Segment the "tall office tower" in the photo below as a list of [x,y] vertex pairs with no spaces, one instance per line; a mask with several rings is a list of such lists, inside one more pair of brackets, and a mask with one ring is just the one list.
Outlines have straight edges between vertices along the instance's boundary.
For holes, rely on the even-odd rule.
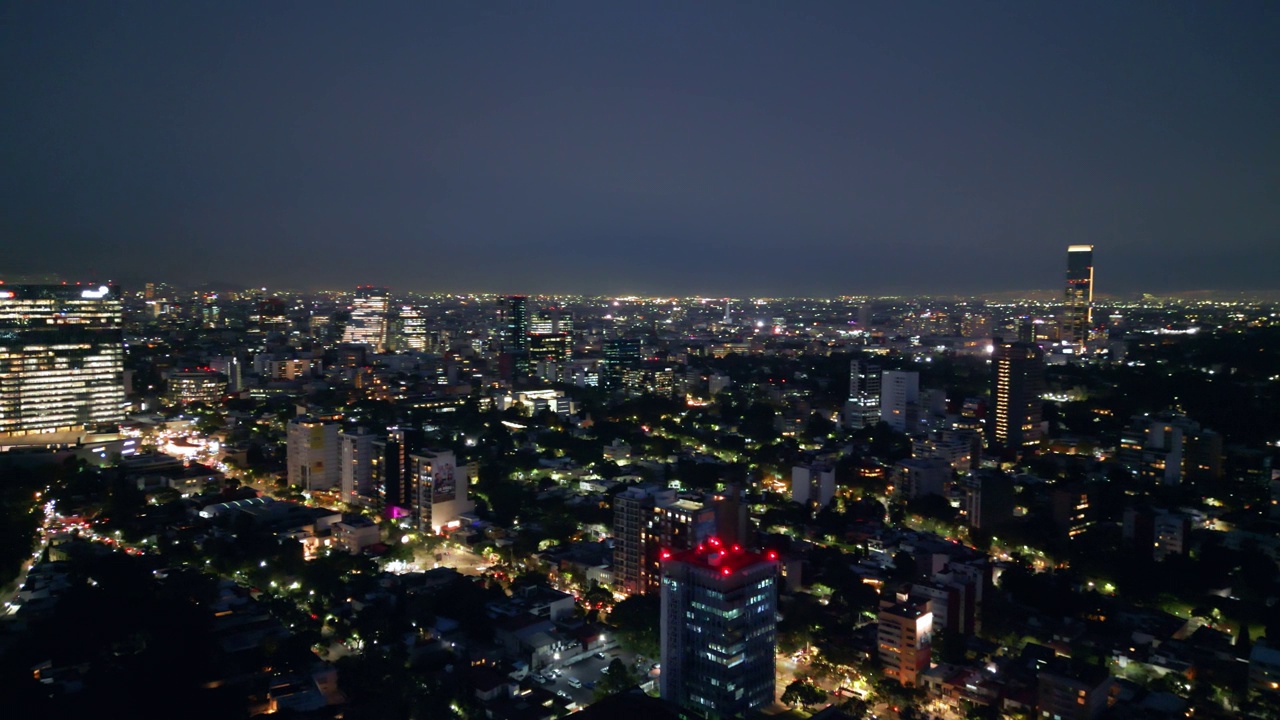
[[360,344],[369,346],[376,352],[381,352],[386,349],[388,338],[389,289],[370,286],[358,286],[352,307],[351,318],[346,327],[343,339],[343,343]]
[[422,431],[414,428],[397,428],[389,428],[387,438],[375,440],[371,474],[374,498],[378,511],[387,519],[397,519],[407,517],[417,500],[416,477],[412,471],[411,455],[423,447]]
[[714,538],[704,546],[663,557],[662,570],[660,635],[663,666],[660,681],[661,697],[712,718],[739,718],[774,702],[778,565],[775,556],[753,553],[736,546],[724,547]]
[[289,484],[311,491],[326,491],[338,486],[340,481],[339,460],[338,423],[331,420],[321,420],[307,416],[298,416],[289,421],[287,431],[287,475]]
[[374,445],[377,436],[363,427],[358,427],[353,431],[340,433],[338,437],[340,449],[340,484],[343,502],[356,504],[372,496]]
[[613,338],[605,341],[603,347],[603,368],[602,378],[608,387],[619,387],[622,381],[623,371],[638,364],[641,359],[641,341],[637,338]]
[[850,388],[846,410],[846,421],[849,427],[857,429],[876,425],[880,420],[880,415],[882,388],[882,371],[880,365],[861,359],[851,361],[850,372]]
[[529,318],[527,308],[527,298],[523,296],[508,296],[501,301],[503,327],[504,331],[504,343],[510,350],[519,351],[524,351],[528,349],[529,335]]
[[928,601],[899,603],[880,608],[877,636],[878,652],[885,677],[905,686],[916,686],[919,682],[919,675],[931,667],[931,640],[933,628],[933,616]]
[[912,371],[884,371],[882,375],[880,405],[880,420],[898,432],[913,432],[919,429],[919,373]]
[[0,447],[75,445],[94,432],[117,432],[126,407],[124,384],[121,292],[117,286],[39,285],[0,285]]
[[532,360],[550,360],[561,362],[571,358],[572,348],[572,316],[566,311],[556,308],[535,312],[529,327],[529,354]]
[[1093,245],[1070,245],[1068,249],[1068,259],[1062,331],[1062,338],[1079,348],[1083,348],[1088,339],[1089,332],[1092,326],[1093,275]]
[[460,526],[462,514],[474,510],[474,503],[468,499],[468,489],[469,479],[465,470],[457,467],[454,453],[449,451],[421,450],[410,455],[410,467],[418,493],[415,522],[419,531],[437,533]]
[[415,352],[423,352],[427,351],[428,340],[427,335],[426,318],[421,308],[410,306],[402,306],[399,312],[399,326],[400,334],[399,349]]
[[1009,449],[1033,447],[1039,442],[1043,403],[1041,398],[1044,388],[1044,358],[1042,350],[1034,343],[1006,343],[998,339],[994,345],[993,374],[994,422],[990,424],[993,446]]

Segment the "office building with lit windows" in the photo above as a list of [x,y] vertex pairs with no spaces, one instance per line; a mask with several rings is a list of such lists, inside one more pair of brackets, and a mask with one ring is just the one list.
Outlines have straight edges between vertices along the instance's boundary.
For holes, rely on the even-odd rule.
[[660,683],[661,697],[712,719],[741,718],[774,702],[778,565],[775,554],[759,554],[734,546],[725,546],[713,537],[705,544],[684,552],[662,552],[661,625],[662,669]]
[[421,308],[412,306],[402,306],[399,312],[399,340],[397,349],[413,352],[425,352],[428,348],[426,318]]
[[0,449],[15,446],[62,446],[83,443],[89,434],[117,432],[126,407],[123,368],[122,304],[119,288],[112,285],[0,285]]
[[1093,278],[1093,245],[1070,245],[1068,249],[1068,260],[1062,329],[1062,339],[1082,349],[1087,341],[1092,324]]
[[993,384],[994,418],[990,426],[992,446],[1007,449],[1023,449],[1036,446],[1041,438],[1044,380],[1044,355],[1040,347],[1033,343],[1024,342],[1006,343],[998,339],[994,345],[993,363]]
[[845,420],[848,427],[855,429],[875,426],[880,420],[880,415],[882,384],[882,371],[880,365],[861,359],[851,361],[850,372],[850,389],[846,406]]
[[386,349],[388,338],[388,314],[390,298],[388,289],[371,286],[359,286],[353,301],[350,319],[345,330],[343,339],[344,343],[367,345],[377,352],[381,352]]

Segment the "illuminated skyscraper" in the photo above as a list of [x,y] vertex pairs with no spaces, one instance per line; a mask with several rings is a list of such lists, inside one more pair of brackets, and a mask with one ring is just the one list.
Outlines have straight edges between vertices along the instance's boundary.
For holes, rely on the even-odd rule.
[[1062,331],[1062,338],[1080,348],[1086,343],[1092,323],[1091,317],[1093,294],[1093,245],[1071,245],[1068,249],[1068,261]]
[[529,318],[527,310],[527,298],[523,296],[510,296],[503,299],[501,305],[503,314],[504,334],[505,345],[512,351],[527,351],[529,346]]
[[121,294],[117,286],[39,285],[0,285],[0,447],[19,445],[62,445],[80,443],[87,433],[117,431],[125,409]]
[[420,307],[405,306],[400,309],[399,317],[400,337],[400,349],[415,352],[425,352],[427,348],[427,338],[426,319]]
[[994,346],[993,378],[994,421],[991,425],[992,444],[997,447],[1012,449],[1034,446],[1039,442],[1043,403],[1041,398],[1044,387],[1044,358],[1042,350],[1036,344],[1023,342],[1007,343],[998,339]]
[[663,665],[660,679],[661,697],[711,718],[740,718],[773,702],[775,687],[778,565],[774,556],[748,552],[737,546],[725,547],[715,538],[690,551],[663,554],[660,633]]
[[351,317],[344,334],[343,342],[347,343],[369,345],[376,353],[386,350],[387,341],[389,294],[388,289],[371,286],[359,286],[352,307]]
[[881,366],[866,360],[852,360],[850,368],[850,388],[846,410],[846,424],[851,428],[858,429],[876,425],[880,420],[882,381]]

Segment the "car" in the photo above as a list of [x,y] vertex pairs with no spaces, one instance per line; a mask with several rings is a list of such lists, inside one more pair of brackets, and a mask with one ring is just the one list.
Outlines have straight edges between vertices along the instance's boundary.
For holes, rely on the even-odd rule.
[[586,683],[585,683],[584,687],[587,689],[594,689],[595,687],[595,683],[594,681],[590,681]]
[[576,688],[582,688],[582,682],[574,677],[569,677],[567,681],[570,686]]
[[595,657],[602,660],[607,659],[607,657],[605,653],[601,651],[602,652],[599,652],[595,653]]
[[558,690],[556,694],[565,699],[571,699],[571,697],[566,691],[562,690]]

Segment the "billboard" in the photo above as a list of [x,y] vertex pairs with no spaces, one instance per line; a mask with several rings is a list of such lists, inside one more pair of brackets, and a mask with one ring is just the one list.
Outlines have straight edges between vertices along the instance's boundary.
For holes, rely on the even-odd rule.
[[454,500],[456,496],[456,487],[454,473],[454,467],[452,463],[444,463],[434,467],[431,475],[432,489],[431,502],[435,504]]

